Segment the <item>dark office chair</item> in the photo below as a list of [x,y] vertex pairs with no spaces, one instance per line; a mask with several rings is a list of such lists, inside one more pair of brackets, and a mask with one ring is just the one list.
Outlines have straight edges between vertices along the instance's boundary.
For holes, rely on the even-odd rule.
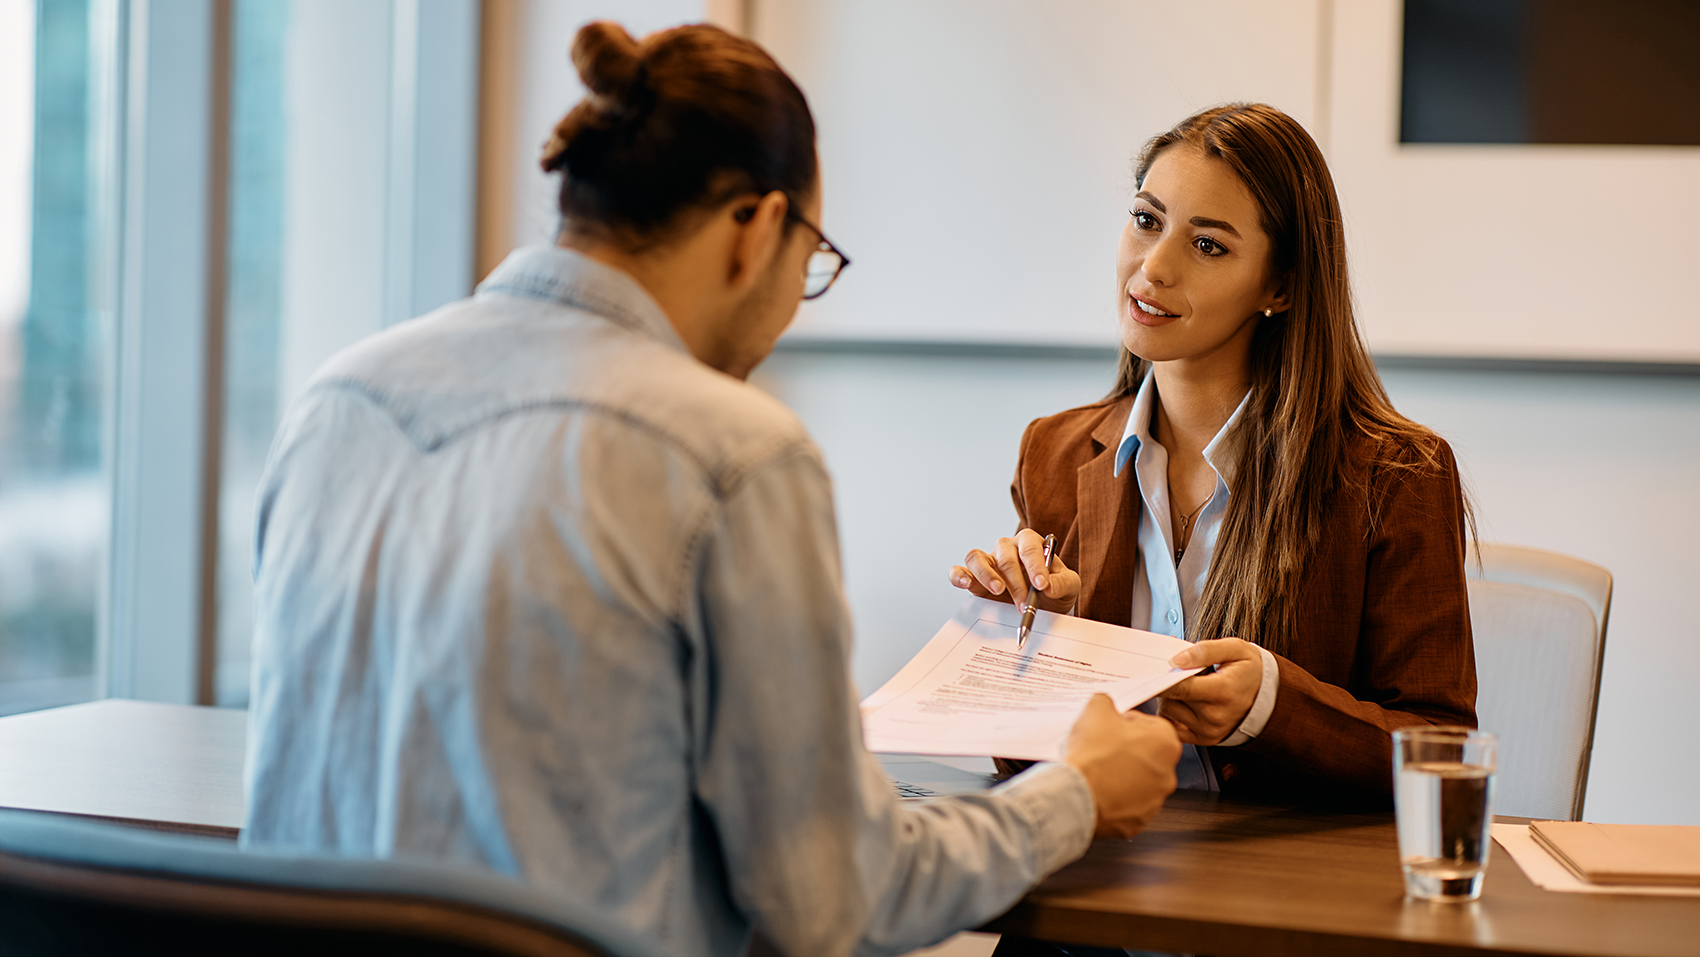
[[589,957],[647,957],[659,949],[583,905],[548,896],[518,882],[472,869],[385,861],[297,857],[239,851],[234,844],[217,839],[160,834],[116,825],[20,811],[0,811],[0,953],[12,957],[82,954],[265,955],[403,954],[430,957],[516,955],[585,955]]

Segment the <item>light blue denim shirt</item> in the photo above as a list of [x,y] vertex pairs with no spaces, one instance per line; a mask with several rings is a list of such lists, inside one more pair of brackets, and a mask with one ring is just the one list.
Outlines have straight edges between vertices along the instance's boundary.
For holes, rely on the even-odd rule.
[[[1150,426],[1159,398],[1154,372],[1148,372],[1136,394],[1116,457],[1114,473],[1119,476],[1131,459],[1143,504],[1137,538],[1141,554],[1136,567],[1131,620],[1135,627],[1194,641],[1203,637],[1189,631],[1190,616],[1204,588],[1242,453],[1238,424],[1250,399],[1249,391],[1204,449],[1203,456],[1217,478],[1206,504],[1182,503],[1182,512],[1200,508],[1188,543],[1179,562],[1174,559],[1175,530],[1171,528],[1167,450],[1151,436]],[[1260,648],[1262,667],[1261,686],[1245,719],[1221,745],[1236,747],[1260,735],[1275,705],[1279,683],[1279,666],[1272,653]],[[1177,769],[1178,787],[1220,790],[1209,763],[1202,760],[1194,746],[1185,744]]]
[[468,299],[381,333],[338,355],[318,372],[283,420],[262,485],[257,532],[255,662],[244,840],[248,846],[378,857],[418,857],[478,864],[604,908],[677,953],[742,954],[753,925],[793,953],[900,953],[1001,913],[1035,881],[1085,852],[1096,814],[1086,781],[1069,765],[1044,765],[989,793],[925,805],[899,804],[880,765],[862,747],[830,483],[818,451],[794,416],[770,396],[693,360],[655,302],[627,275],[557,247],[518,250]]

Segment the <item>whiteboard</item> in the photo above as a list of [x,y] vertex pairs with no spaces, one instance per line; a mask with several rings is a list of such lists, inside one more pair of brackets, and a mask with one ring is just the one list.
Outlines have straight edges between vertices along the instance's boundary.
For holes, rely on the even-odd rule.
[[825,191],[824,229],[854,262],[830,295],[804,306],[789,339],[1115,345],[1114,255],[1132,189],[1132,159],[1144,141],[1199,108],[1231,100],[1269,101],[1308,126],[1328,154],[1343,204],[1360,321],[1372,349],[1384,354],[1603,360],[1700,361],[1700,281],[1692,224],[1700,222],[1700,148],[1401,146],[1396,142],[1401,8],[1398,0],[1231,0],[1206,5],[1170,0],[772,0],[754,5],[753,34],[798,78],[817,116]]

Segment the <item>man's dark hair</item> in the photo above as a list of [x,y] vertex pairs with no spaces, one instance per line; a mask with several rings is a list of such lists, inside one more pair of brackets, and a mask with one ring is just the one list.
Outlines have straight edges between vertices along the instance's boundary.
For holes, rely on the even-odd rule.
[[796,203],[816,187],[815,128],[807,102],[791,78],[758,45],[713,26],[693,25],[656,32],[637,42],[620,24],[599,20],[579,30],[571,50],[572,61],[589,93],[558,123],[541,159],[544,170],[563,172],[559,203],[568,231],[593,234],[634,251],[663,239],[683,211],[713,206],[741,193],[783,191]]

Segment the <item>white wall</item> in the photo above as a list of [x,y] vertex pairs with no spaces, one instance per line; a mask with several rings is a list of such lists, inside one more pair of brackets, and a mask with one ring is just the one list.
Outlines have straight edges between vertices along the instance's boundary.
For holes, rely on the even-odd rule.
[[1113,343],[1111,258],[1131,190],[1130,159],[1144,141],[1197,109],[1232,99],[1276,104],[1310,128],[1328,155],[1342,195],[1368,340],[1379,351],[1404,354],[1700,361],[1700,272],[1676,224],[1700,220],[1700,147],[1402,146],[1398,144],[1400,0],[1230,0],[1206,4],[1164,0],[767,0],[756,5],[754,33],[794,74],[815,106],[826,187],[825,229],[856,261],[854,277],[797,327],[801,337]]
[[1693,237],[1667,225],[1700,221],[1700,147],[1458,146],[1398,146],[1400,0],[1343,0],[1334,4],[1333,72],[1329,158],[1341,194],[1364,327],[1372,348],[1390,353],[1510,356],[1571,359],[1700,361],[1700,278]]
[[1200,107],[1232,99],[1267,99],[1309,124],[1319,103],[1317,0],[1226,0],[1209,4],[1088,0],[1034,3],[1017,0],[773,0],[758,4],[753,33],[799,81],[815,110],[825,187],[824,229],[856,262],[846,281],[798,323],[798,334],[824,337],[1111,344],[1115,336],[1113,255],[1133,191],[1131,159],[1144,141]]
[[[1614,573],[1615,584],[1586,816],[1604,822],[1700,824],[1700,765],[1689,732],[1700,674],[1700,433],[1700,379],[1392,370],[1383,377],[1402,411],[1441,432],[1454,446],[1476,501],[1482,538],[1552,549],[1602,564]],[[796,409],[820,443],[834,477],[847,587],[857,630],[853,670],[864,693],[880,685],[929,638],[962,599],[944,574],[971,547],[984,547],[1014,526],[1008,491],[1021,430],[1031,418],[1095,399],[1108,389],[1113,368],[1103,361],[780,354],[763,366],[756,380]]]

